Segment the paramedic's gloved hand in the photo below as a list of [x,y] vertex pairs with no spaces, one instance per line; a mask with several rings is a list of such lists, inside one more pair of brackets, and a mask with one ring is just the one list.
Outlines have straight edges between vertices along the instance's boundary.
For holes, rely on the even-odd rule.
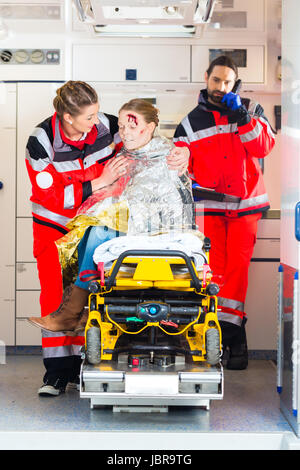
[[224,103],[234,116],[236,119],[238,126],[241,126],[246,124],[250,122],[251,118],[247,110],[243,104],[239,95],[232,92],[228,92],[230,93],[225,94],[223,98],[222,99],[222,103]]
[[227,107],[233,111],[235,111],[241,107],[242,105],[241,99],[239,95],[232,92],[228,92],[230,93],[225,94],[221,102],[225,104],[226,104]]
[[181,147],[177,147],[175,146],[171,151],[167,158],[167,162],[169,170],[176,170],[178,171],[178,175],[181,176],[188,168],[189,161],[190,151],[187,146]]

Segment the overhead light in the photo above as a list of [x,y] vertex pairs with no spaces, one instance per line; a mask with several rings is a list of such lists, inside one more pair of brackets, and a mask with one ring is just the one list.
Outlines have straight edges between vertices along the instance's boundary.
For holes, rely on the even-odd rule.
[[195,28],[193,27],[188,28],[181,25],[166,25],[144,24],[140,24],[133,25],[96,25],[94,29],[97,36],[109,36],[146,37],[192,37],[195,32]]
[[168,7],[164,7],[164,11],[169,15],[175,15],[177,13],[178,9],[176,6],[166,6]]
[[[184,37],[198,35],[199,31],[210,21],[211,16],[216,0],[105,0],[73,0],[73,3],[77,10],[79,17],[82,22],[91,24],[96,34],[114,35],[114,30],[117,36],[121,34],[129,36],[143,34],[147,36],[157,36],[161,34],[167,37]],[[142,27],[147,29],[141,31]],[[146,30],[151,26],[150,31]]]

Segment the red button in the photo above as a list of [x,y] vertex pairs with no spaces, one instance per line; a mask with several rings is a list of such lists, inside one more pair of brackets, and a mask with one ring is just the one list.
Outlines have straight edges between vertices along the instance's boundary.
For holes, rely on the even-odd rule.
[[132,365],[134,366],[138,366],[139,364],[139,359],[137,358],[133,358],[132,361]]

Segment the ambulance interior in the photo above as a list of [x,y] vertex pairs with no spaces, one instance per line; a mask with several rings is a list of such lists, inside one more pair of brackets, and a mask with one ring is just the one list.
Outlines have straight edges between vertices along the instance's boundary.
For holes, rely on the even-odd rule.
[[[297,278],[299,258],[297,222],[299,193],[299,143],[300,123],[296,106],[299,102],[299,79],[300,30],[297,24],[300,8],[298,0],[176,0],[118,0],[40,0],[22,1],[13,0],[0,3],[0,140],[2,147],[0,163],[0,202],[2,221],[0,252],[1,274],[0,293],[0,449],[89,449],[300,449],[300,372],[297,358],[300,339]],[[53,113],[52,102],[56,89],[68,79],[88,81],[99,93],[101,111],[116,115],[123,101],[136,97],[150,99],[160,110],[159,134],[171,139],[177,125],[186,114],[196,106],[200,89],[205,88],[204,75],[210,60],[222,53],[230,53],[237,63],[242,84],[241,95],[253,99],[262,105],[275,133],[275,148],[261,163],[271,207],[259,222],[258,234],[249,272],[249,285],[246,302],[249,367],[242,371],[224,370],[224,398],[211,403],[209,411],[196,407],[171,407],[167,413],[114,413],[107,406],[91,409],[87,400],[80,399],[78,391],[72,390],[54,399],[43,399],[36,394],[43,375],[40,329],[29,326],[27,317],[40,315],[38,274],[32,252],[32,223],[29,181],[24,163],[26,142],[35,125]]]

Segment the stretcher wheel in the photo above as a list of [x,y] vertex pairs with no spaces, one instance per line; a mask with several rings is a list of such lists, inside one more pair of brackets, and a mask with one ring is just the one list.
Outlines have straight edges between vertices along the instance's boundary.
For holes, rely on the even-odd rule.
[[211,328],[206,331],[205,337],[206,341],[206,358],[207,362],[211,365],[215,365],[219,363],[220,359],[220,340],[219,331],[215,328]]
[[99,364],[101,361],[101,335],[100,328],[96,327],[90,327],[87,332],[86,335],[86,356],[88,363],[93,364]]

